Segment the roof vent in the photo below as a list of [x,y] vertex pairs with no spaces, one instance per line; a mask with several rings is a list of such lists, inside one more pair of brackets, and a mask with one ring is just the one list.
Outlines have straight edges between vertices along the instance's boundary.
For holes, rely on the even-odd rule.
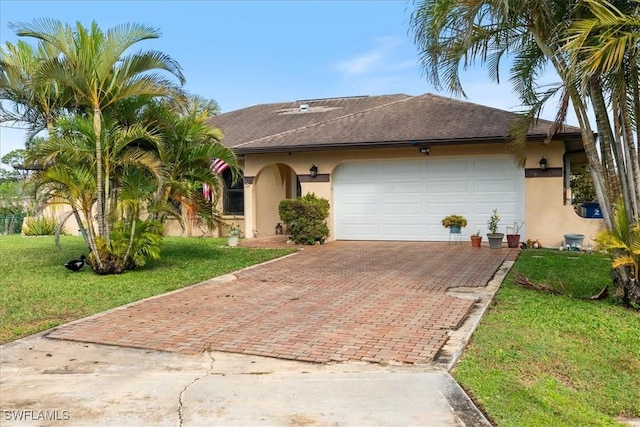
[[309,105],[307,104],[301,104],[299,107],[299,111],[301,112],[305,112],[309,110]]

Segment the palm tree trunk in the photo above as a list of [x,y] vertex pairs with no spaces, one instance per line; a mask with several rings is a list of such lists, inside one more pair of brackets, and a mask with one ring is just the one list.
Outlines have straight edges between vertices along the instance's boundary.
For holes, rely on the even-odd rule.
[[595,191],[600,205],[606,227],[610,230],[613,226],[613,208],[608,190],[604,171],[598,155],[596,140],[590,126],[589,121],[585,107],[577,93],[575,87],[572,86],[568,88],[574,109],[580,125],[583,142],[583,147],[588,160]]
[[571,70],[561,52],[555,51],[548,45],[539,32],[534,31],[533,35],[537,45],[543,53],[549,60],[553,64],[554,68],[564,83],[570,98],[580,126],[584,149],[588,160],[596,194],[601,206],[601,210],[605,224],[608,229],[612,229],[613,225],[613,208],[609,198],[604,172],[599,156],[596,142],[587,113],[585,104],[575,84]]
[[132,221],[130,232],[130,237],[126,253],[125,254],[123,261],[123,265],[125,266],[129,263],[128,262],[135,239],[136,221],[135,216],[132,215]]
[[[104,238],[106,234],[104,209],[105,203],[102,150],[101,137],[101,110],[97,106],[94,110],[93,124],[95,140],[96,154],[96,188],[97,192],[96,199],[96,214],[98,225],[98,234]],[[91,248],[94,255],[95,261],[98,265],[98,268],[102,271],[104,268],[102,260],[96,244],[95,230],[89,217],[93,214],[90,210],[84,214],[88,216],[90,242],[93,244]]]
[[97,212],[98,232],[103,238],[107,238],[106,233],[105,208],[105,195],[103,169],[102,147],[101,140],[101,110],[94,106],[94,116],[93,123],[95,140],[96,154],[96,175],[97,195],[96,206]]
[[77,223],[79,229],[85,242],[91,251],[91,246],[89,241],[89,237],[88,237],[86,228],[83,223],[77,208],[75,208],[77,207],[72,205],[72,211]]
[[[636,141],[640,142],[640,128],[637,124],[640,119],[640,85],[638,73],[638,67],[630,66],[630,89],[633,102],[633,115],[636,119],[635,135]],[[633,137],[627,141],[630,154],[631,168],[634,178],[636,184],[633,188],[635,191],[634,197],[638,206],[640,206],[640,158],[639,153],[634,145]],[[638,64],[638,55],[636,49],[630,56],[630,64]],[[636,217],[640,217],[640,211],[635,212]]]
[[638,213],[638,201],[636,197],[637,189],[639,183],[635,181],[634,170],[635,156],[633,152],[633,129],[628,108],[626,102],[620,104],[621,137],[620,148],[623,153],[624,158],[620,168],[625,172],[622,174],[623,182],[627,182],[626,188],[623,187],[625,200],[630,223],[631,223]]
[[99,251],[97,247],[96,238],[96,234],[93,219],[92,204],[87,202],[86,206],[83,206],[83,213],[85,217],[87,224],[86,228],[87,242],[90,250],[96,263],[99,270],[103,270],[103,264]]
[[592,76],[589,82],[589,91],[595,114],[596,122],[598,133],[601,143],[601,153],[602,159],[601,163],[604,167],[604,176],[610,200],[616,200],[623,189],[619,188],[626,185],[619,179],[614,162],[620,162],[620,155],[612,129],[606,104],[602,91],[602,87],[598,76]]

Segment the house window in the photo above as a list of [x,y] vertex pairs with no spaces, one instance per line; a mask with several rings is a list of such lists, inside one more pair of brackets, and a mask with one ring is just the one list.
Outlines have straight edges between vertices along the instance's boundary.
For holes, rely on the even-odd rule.
[[223,196],[223,214],[228,215],[244,215],[244,190],[243,181],[244,183],[242,172],[239,173],[235,183],[230,169],[226,169],[222,174],[223,181],[225,186]]

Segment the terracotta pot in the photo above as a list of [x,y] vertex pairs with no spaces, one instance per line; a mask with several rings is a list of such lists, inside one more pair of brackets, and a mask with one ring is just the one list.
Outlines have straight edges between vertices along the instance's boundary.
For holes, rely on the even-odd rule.
[[481,247],[482,237],[483,236],[471,236],[471,243],[472,247],[478,248]]
[[506,236],[509,249],[510,248],[518,248],[519,246],[520,239],[520,235],[518,234],[507,234]]

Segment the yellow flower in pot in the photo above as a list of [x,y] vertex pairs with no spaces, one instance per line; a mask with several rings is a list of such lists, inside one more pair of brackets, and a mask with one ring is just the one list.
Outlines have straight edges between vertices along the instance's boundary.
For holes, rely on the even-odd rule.
[[442,219],[441,223],[445,228],[449,228],[451,233],[455,234],[459,234],[462,228],[467,225],[467,219],[461,215],[453,214],[449,215]]

